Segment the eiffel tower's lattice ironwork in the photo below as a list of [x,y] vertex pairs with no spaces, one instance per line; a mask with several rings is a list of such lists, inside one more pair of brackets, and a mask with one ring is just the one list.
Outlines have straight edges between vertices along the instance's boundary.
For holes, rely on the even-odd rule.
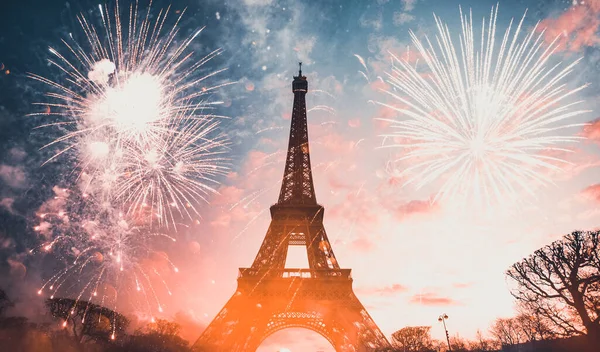
[[[300,63],[299,75],[294,77],[292,85],[294,100],[288,151],[279,201],[270,208],[272,220],[264,240],[251,268],[240,268],[237,290],[206,329],[194,345],[194,351],[225,352],[254,352],[266,337],[285,328],[300,327],[312,330],[324,336],[338,352],[355,351],[385,351],[391,346],[353,292],[350,269],[340,269],[323,226],[324,208],[316,202],[310,162],[305,97],[308,90],[308,81],[302,74]],[[306,247],[309,265],[308,269],[285,269],[288,246],[292,245]]]

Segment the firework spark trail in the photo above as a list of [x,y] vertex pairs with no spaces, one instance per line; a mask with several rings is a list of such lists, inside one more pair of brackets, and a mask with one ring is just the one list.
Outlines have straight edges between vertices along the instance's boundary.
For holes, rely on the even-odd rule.
[[455,47],[450,28],[434,15],[439,33],[436,37],[437,49],[427,37],[424,43],[411,31],[412,42],[429,72],[420,72],[406,60],[393,56],[393,68],[387,80],[393,89],[387,92],[395,103],[380,103],[405,116],[404,120],[387,120],[394,131],[383,137],[396,142],[386,146],[402,148],[404,154],[396,162],[411,161],[415,164],[398,173],[406,179],[405,185],[414,184],[419,188],[441,179],[447,179],[434,199],[459,196],[476,197],[479,202],[484,195],[486,202],[515,197],[521,189],[533,194],[532,184],[547,185],[553,183],[547,175],[548,171],[560,169],[559,165],[567,161],[548,155],[549,151],[568,152],[557,145],[577,141],[579,137],[562,136],[557,133],[569,127],[582,126],[570,120],[588,111],[576,109],[583,101],[568,102],[571,98],[587,85],[568,90],[565,81],[579,60],[562,67],[562,63],[554,65],[550,60],[557,49],[558,38],[546,46],[543,31],[536,35],[537,25],[524,38],[520,37],[525,14],[511,37],[513,24],[512,19],[498,49],[496,43],[496,23],[498,7],[492,9],[490,22],[483,20],[480,48],[476,47],[472,16],[461,15],[460,52]]
[[48,50],[56,58],[48,61],[62,73],[60,82],[34,74],[29,76],[49,86],[52,90],[46,94],[52,101],[35,104],[51,109],[30,115],[56,116],[58,121],[41,124],[40,128],[57,127],[68,130],[42,148],[59,146],[58,151],[46,162],[51,162],[62,156],[74,154],[79,178],[84,179],[87,193],[107,201],[121,203],[127,212],[136,213],[142,208],[147,208],[151,221],[176,228],[176,214],[190,218],[198,214],[195,203],[206,200],[208,194],[215,192],[216,178],[228,171],[222,154],[226,151],[226,140],[218,132],[220,116],[209,112],[222,102],[208,100],[211,93],[231,83],[209,84],[223,69],[200,75],[200,70],[223,51],[218,49],[196,61],[192,61],[191,44],[202,31],[202,28],[177,44],[178,26],[185,10],[176,18],[172,29],[165,29],[170,8],[160,11],[155,21],[150,21],[151,2],[146,14],[141,14],[137,4],[129,7],[129,22],[121,20],[118,1],[112,16],[108,6],[99,6],[102,24],[98,29],[81,14],[78,19],[86,39],[85,47],[74,40],[63,42],[72,60],[52,47]]
[[56,237],[49,243],[39,246],[45,252],[54,252],[65,261],[65,267],[46,281],[38,291],[39,296],[47,290],[51,293],[50,299],[57,294],[67,294],[75,289],[76,303],[85,297],[90,301],[97,297],[102,282],[104,289],[100,294],[102,302],[114,300],[115,310],[117,306],[117,299],[107,292],[107,285],[117,285],[119,289],[114,291],[133,300],[140,300],[138,296],[131,298],[130,294],[141,294],[142,299],[148,307],[154,306],[161,313],[162,306],[155,290],[153,282],[161,282],[171,295],[169,287],[150,259],[157,257],[176,274],[179,270],[167,256],[153,249],[158,241],[162,239],[175,243],[175,238],[162,233],[153,232],[144,227],[134,226],[135,220],[126,218],[123,214],[105,210],[93,220],[58,222],[52,224],[68,234]]

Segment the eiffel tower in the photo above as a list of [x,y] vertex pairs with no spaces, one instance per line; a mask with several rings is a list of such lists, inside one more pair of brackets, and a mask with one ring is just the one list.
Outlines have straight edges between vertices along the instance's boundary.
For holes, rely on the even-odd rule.
[[[301,62],[299,73],[292,82],[294,98],[288,149],[282,185],[278,202],[270,207],[272,220],[264,240],[251,267],[239,269],[237,290],[210,324],[193,346],[195,351],[224,352],[255,352],[265,338],[280,330],[293,327],[301,327],[317,332],[328,340],[337,352],[350,352],[385,351],[391,346],[353,292],[352,287],[351,269],[340,269],[323,225],[324,209],[316,200],[311,169],[305,97],[308,90],[308,79],[303,76]],[[285,269],[288,246],[306,246],[309,269]]]

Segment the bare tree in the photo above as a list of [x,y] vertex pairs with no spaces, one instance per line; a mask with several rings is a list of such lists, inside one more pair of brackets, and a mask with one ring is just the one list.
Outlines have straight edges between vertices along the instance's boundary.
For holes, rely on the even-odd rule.
[[145,328],[136,331],[126,342],[123,346],[125,351],[130,352],[185,352],[189,351],[188,342],[183,339],[178,335],[180,330],[180,325],[176,323],[167,320],[159,319],[152,323],[148,324]]
[[550,325],[535,307],[529,307],[523,304],[519,304],[517,308],[519,314],[515,317],[516,323],[527,341],[541,341],[555,338],[557,335],[550,326]]
[[469,341],[461,337],[457,334],[449,339],[450,341],[451,351],[456,352],[466,352],[471,351]]
[[569,336],[580,334],[586,334],[594,341],[600,341],[600,260],[599,231],[591,232],[585,232],[575,231],[561,239],[536,251],[530,256],[511,266],[507,274],[518,286],[511,292],[516,299],[537,313],[562,335]]
[[157,319],[155,322],[151,323],[146,326],[146,333],[152,334],[156,334],[166,336],[178,336],[180,331],[181,327],[180,325],[174,322],[162,319]]
[[400,329],[392,334],[392,343],[398,351],[415,352],[422,352],[431,351],[432,347],[432,342],[430,334],[431,326],[410,326]]
[[116,334],[122,334],[129,322],[124,316],[107,308],[103,307],[84,301],[77,301],[72,299],[62,298],[55,298],[46,300],[46,305],[52,315],[63,320],[63,326],[71,328],[74,338],[79,344],[90,340],[107,341],[114,339]]
[[500,344],[493,340],[484,337],[480,330],[477,330],[475,341],[470,343],[470,351],[483,352],[495,351],[501,348]]
[[502,346],[514,346],[521,343],[525,342],[523,334],[517,323],[516,318],[499,318],[495,320],[490,329],[490,333],[499,341]]

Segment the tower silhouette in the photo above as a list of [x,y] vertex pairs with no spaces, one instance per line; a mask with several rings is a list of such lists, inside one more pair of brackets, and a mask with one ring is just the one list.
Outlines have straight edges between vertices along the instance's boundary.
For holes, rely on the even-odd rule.
[[[227,352],[254,352],[266,337],[284,328],[301,327],[315,331],[327,339],[338,352],[355,351],[383,351],[391,346],[353,292],[352,287],[351,269],[340,269],[323,226],[324,209],[316,200],[311,169],[305,97],[308,90],[308,81],[302,74],[301,62],[299,73],[292,82],[294,98],[288,149],[282,184],[278,202],[270,207],[272,221],[258,253],[251,267],[239,269],[237,290],[206,329],[194,345],[194,351]],[[285,269],[288,246],[306,246],[309,269]]]

